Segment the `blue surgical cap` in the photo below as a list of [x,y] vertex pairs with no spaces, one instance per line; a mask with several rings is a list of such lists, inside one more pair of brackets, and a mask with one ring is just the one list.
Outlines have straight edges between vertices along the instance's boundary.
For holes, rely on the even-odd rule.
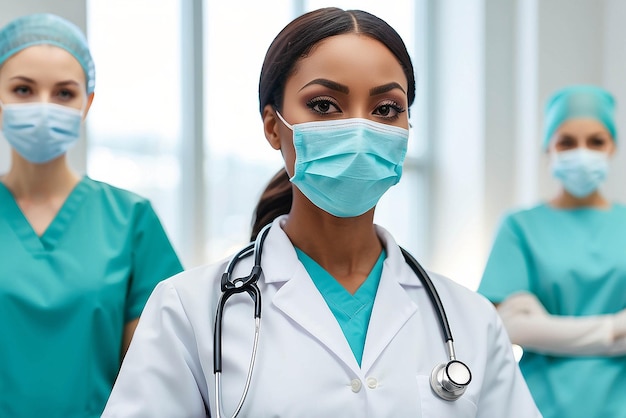
[[56,46],[66,50],[75,57],[83,69],[86,77],[87,93],[93,93],[95,86],[95,72],[94,63],[89,50],[85,36],[76,25],[58,16],[51,14],[33,14],[21,17],[10,22],[0,30],[0,66],[13,55],[30,46],[45,44]]
[[594,119],[602,123],[610,134],[613,140],[616,141],[616,132],[614,120],[614,115],[615,101],[612,95],[607,91],[601,88],[590,85],[576,85],[564,88],[556,92],[547,102],[545,110],[544,140],[543,143],[545,149],[547,149],[550,141],[555,132],[563,122],[570,119],[579,118],[589,118]]

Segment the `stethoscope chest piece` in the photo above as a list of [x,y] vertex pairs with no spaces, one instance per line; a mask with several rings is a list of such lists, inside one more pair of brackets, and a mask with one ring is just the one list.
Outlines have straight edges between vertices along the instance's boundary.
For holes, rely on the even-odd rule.
[[440,398],[450,401],[454,401],[461,397],[465,391],[471,380],[471,373],[467,365],[460,361],[456,360],[452,360],[447,363],[443,363],[435,367],[431,374],[431,388]]

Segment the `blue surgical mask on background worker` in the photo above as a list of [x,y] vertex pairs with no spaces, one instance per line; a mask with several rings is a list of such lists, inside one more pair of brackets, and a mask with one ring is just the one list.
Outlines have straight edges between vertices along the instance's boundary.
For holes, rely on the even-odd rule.
[[81,124],[88,106],[88,97],[95,89],[95,67],[85,38],[79,29],[58,20],[55,16],[47,14],[36,14],[23,19],[14,21],[11,25],[4,28],[0,42],[0,65],[14,55],[31,46],[48,45],[60,48],[70,53],[78,62],[85,73],[86,89],[80,109],[46,101],[41,97],[37,97],[39,101],[21,101],[17,103],[0,103],[2,114],[2,133],[13,149],[30,163],[43,164],[64,154],[79,140]]
[[[37,102],[33,103],[5,104],[0,103],[2,110],[2,133],[13,148],[23,157],[30,162],[37,164],[45,163],[54,159],[67,152],[79,140],[81,123],[83,118],[83,111],[69,107],[51,103]],[[84,103],[88,102],[85,96]]]
[[[544,138],[544,149],[548,149],[551,142],[562,124],[571,119],[590,119],[599,122],[610,135],[612,140],[616,140],[616,132],[614,122],[614,113],[615,103],[613,97],[606,91],[597,87],[583,85],[564,89],[560,91],[548,101],[546,108],[546,116]],[[605,181],[609,167],[609,153],[603,150],[597,150],[584,147],[576,147],[576,148],[552,152],[550,158],[551,171],[554,177],[560,181],[565,189],[574,197],[583,198],[594,192]]]

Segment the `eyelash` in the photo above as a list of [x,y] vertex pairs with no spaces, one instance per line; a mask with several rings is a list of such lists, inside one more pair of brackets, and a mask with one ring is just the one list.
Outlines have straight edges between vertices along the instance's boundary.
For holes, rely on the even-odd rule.
[[[55,93],[54,96],[58,97],[61,100],[68,101],[74,99],[77,95],[72,91],[63,87],[62,89]],[[33,92],[30,86],[24,85],[20,85],[13,88],[13,92],[18,95],[21,96],[32,94]]]
[[21,85],[20,86],[16,86],[13,90],[14,93],[20,95],[22,95],[30,93],[31,91],[30,87]]
[[327,116],[328,112],[324,112],[316,109],[315,108],[321,104],[328,104],[334,107],[340,111],[339,107],[335,101],[335,100],[327,96],[323,96],[319,97],[316,97],[306,102],[306,106],[312,111],[318,114]]
[[74,92],[71,91],[66,89],[63,89],[59,91],[57,95],[59,96],[63,95],[67,95],[67,99],[66,97],[65,100],[70,100],[74,98],[75,96]]
[[388,116],[380,115],[382,117],[389,120],[394,120],[398,119],[400,114],[405,112],[407,110],[406,109],[395,101],[393,100],[386,100],[378,105],[375,110],[379,110],[382,107],[388,107],[392,109],[396,112],[396,114],[392,116]]
[[[321,104],[328,104],[328,105],[336,108],[340,113],[341,111],[335,100],[329,97],[325,96],[316,97],[306,102],[306,106],[314,112],[321,115],[326,115],[332,112],[327,111],[325,112],[315,108]],[[384,107],[388,107],[395,111],[395,115],[391,116],[387,116],[380,114],[379,115],[381,118],[389,120],[394,120],[398,119],[400,114],[405,112],[406,110],[403,106],[399,105],[396,101],[392,100],[385,100],[385,101],[376,106],[375,112],[380,110],[380,108]]]

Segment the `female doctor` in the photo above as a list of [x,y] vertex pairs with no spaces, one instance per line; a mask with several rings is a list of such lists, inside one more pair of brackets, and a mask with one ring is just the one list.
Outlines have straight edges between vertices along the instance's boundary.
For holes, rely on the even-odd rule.
[[[483,298],[443,277],[433,277],[455,338],[458,361],[452,362],[446,396],[453,400],[442,399],[431,386],[431,370],[450,359],[435,310],[425,289],[390,234],[373,223],[374,207],[382,194],[399,180],[408,137],[408,109],[415,97],[414,71],[402,39],[385,21],[365,12],[326,8],[307,13],[287,25],[272,42],[261,70],[259,96],[265,136],[272,147],[282,153],[293,187],[292,210],[259,234],[255,254],[238,262],[231,273],[223,275],[229,260],[192,270],[162,282],[151,296],[104,413],[103,417],[230,417],[237,413],[249,417],[506,417],[539,417],[538,413],[512,355],[511,345],[493,307]],[[224,305],[223,322],[216,320],[222,279],[236,287],[231,278],[252,277],[261,272],[258,285],[262,303],[258,347],[254,350],[255,326],[254,291],[233,294]],[[249,370],[253,351],[257,356],[250,376]],[[467,388],[461,396],[456,390],[462,385]]]

